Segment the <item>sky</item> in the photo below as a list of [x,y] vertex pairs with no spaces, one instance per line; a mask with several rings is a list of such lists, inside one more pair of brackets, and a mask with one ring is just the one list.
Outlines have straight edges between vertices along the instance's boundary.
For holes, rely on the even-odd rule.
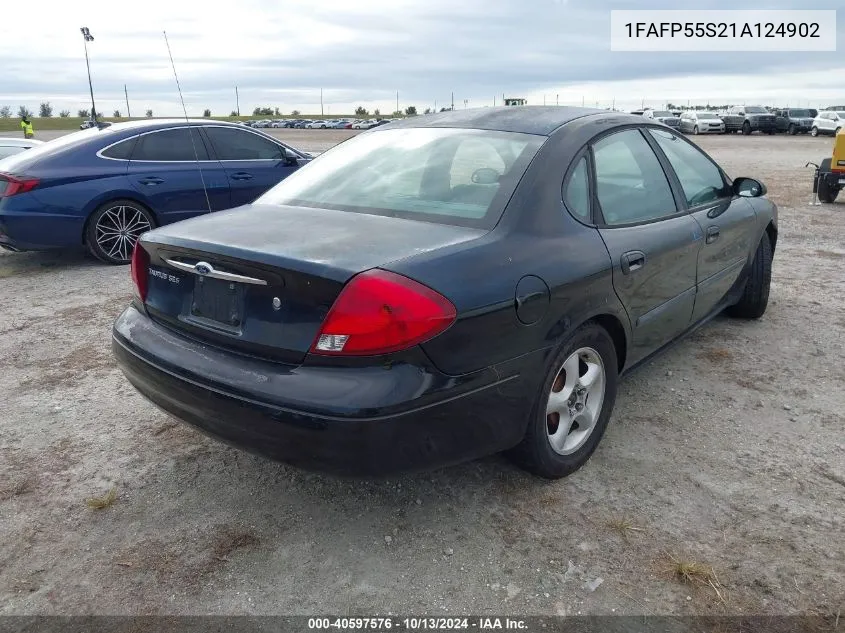
[[[399,106],[419,109],[449,106],[453,95],[455,108],[501,105],[502,95],[527,98],[530,104],[584,105],[630,109],[642,106],[660,107],[667,102],[699,104],[756,103],[815,107],[845,103],[845,55],[838,53],[623,53],[610,51],[610,9],[677,9],[682,3],[651,0],[395,0],[389,2],[317,0],[198,2],[194,0],[146,0],[141,4],[102,5],[92,13],[64,0],[45,0],[25,7],[26,20],[7,19],[0,25],[0,107],[25,105],[37,114],[39,102],[50,101],[55,114],[90,107],[81,25],[88,27],[95,38],[88,46],[97,109],[109,115],[116,109],[126,116],[125,84],[128,92],[130,114],[141,117],[148,108],[158,117],[183,114],[163,34],[167,34],[189,116],[198,116],[208,107],[214,115],[227,115],[236,108],[235,85],[242,115],[259,106],[277,107],[283,112],[320,113],[320,92],[325,114],[352,113],[357,105],[387,113]],[[770,0],[766,3],[723,0],[696,0],[697,9],[837,9],[838,46],[845,46],[845,0]]]

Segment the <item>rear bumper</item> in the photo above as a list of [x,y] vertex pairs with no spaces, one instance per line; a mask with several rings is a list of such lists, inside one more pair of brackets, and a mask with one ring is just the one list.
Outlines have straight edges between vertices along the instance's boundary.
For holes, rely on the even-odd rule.
[[462,377],[449,377],[433,369],[422,352],[415,353],[405,362],[385,367],[290,366],[234,354],[186,338],[152,321],[133,305],[114,322],[112,348],[121,370],[142,395],[170,414],[225,442],[302,468],[351,476],[377,476],[402,471],[421,470],[465,461],[510,448],[521,440],[532,404],[520,373],[500,373],[495,367]]
[[82,228],[84,224],[84,217],[54,212],[46,209],[44,205],[30,193],[23,193],[7,199],[0,199],[0,245],[11,250],[47,250],[57,248],[65,248],[82,245]]

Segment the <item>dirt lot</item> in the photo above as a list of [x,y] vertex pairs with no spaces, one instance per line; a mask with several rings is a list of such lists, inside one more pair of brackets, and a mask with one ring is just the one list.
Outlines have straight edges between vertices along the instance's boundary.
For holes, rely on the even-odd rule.
[[[753,136],[703,137],[700,142],[733,174],[762,177],[781,210],[781,226],[769,312],[754,323],[719,318],[623,381],[608,433],[588,466],[563,482],[540,483],[498,456],[428,474],[361,483],[306,473],[224,446],[172,421],[139,397],[114,366],[109,349],[109,327],[131,293],[128,269],[105,267],[77,254],[0,254],[0,603],[0,614],[190,614],[431,613],[614,614],[837,613],[845,610],[845,368],[842,363],[845,322],[845,204],[811,206],[811,172],[803,164],[828,154],[831,139]],[[309,151],[340,140],[335,132],[283,131],[279,135]],[[115,501],[95,511],[85,502],[115,489]],[[686,567],[693,581],[679,580],[673,560],[713,568]]]

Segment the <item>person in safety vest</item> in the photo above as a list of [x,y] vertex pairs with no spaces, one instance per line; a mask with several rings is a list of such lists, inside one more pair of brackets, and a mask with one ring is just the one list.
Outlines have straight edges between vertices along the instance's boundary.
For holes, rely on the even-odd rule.
[[20,124],[22,129],[24,133],[25,138],[32,138],[34,135],[33,125],[27,116],[23,116]]

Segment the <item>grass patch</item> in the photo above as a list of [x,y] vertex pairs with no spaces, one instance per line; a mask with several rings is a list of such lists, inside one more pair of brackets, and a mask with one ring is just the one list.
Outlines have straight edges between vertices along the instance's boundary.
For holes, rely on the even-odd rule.
[[106,508],[112,505],[117,499],[117,489],[114,485],[106,494],[100,497],[93,497],[85,500],[88,507],[97,510]]
[[637,526],[627,519],[621,518],[615,518],[606,522],[606,526],[619,534],[623,540],[628,541],[630,535],[638,533],[644,532],[644,528]]
[[673,578],[686,585],[707,587],[713,590],[717,597],[722,603],[727,603],[724,594],[724,590],[712,566],[690,559],[675,556],[667,553],[666,557],[668,566],[667,570]]

